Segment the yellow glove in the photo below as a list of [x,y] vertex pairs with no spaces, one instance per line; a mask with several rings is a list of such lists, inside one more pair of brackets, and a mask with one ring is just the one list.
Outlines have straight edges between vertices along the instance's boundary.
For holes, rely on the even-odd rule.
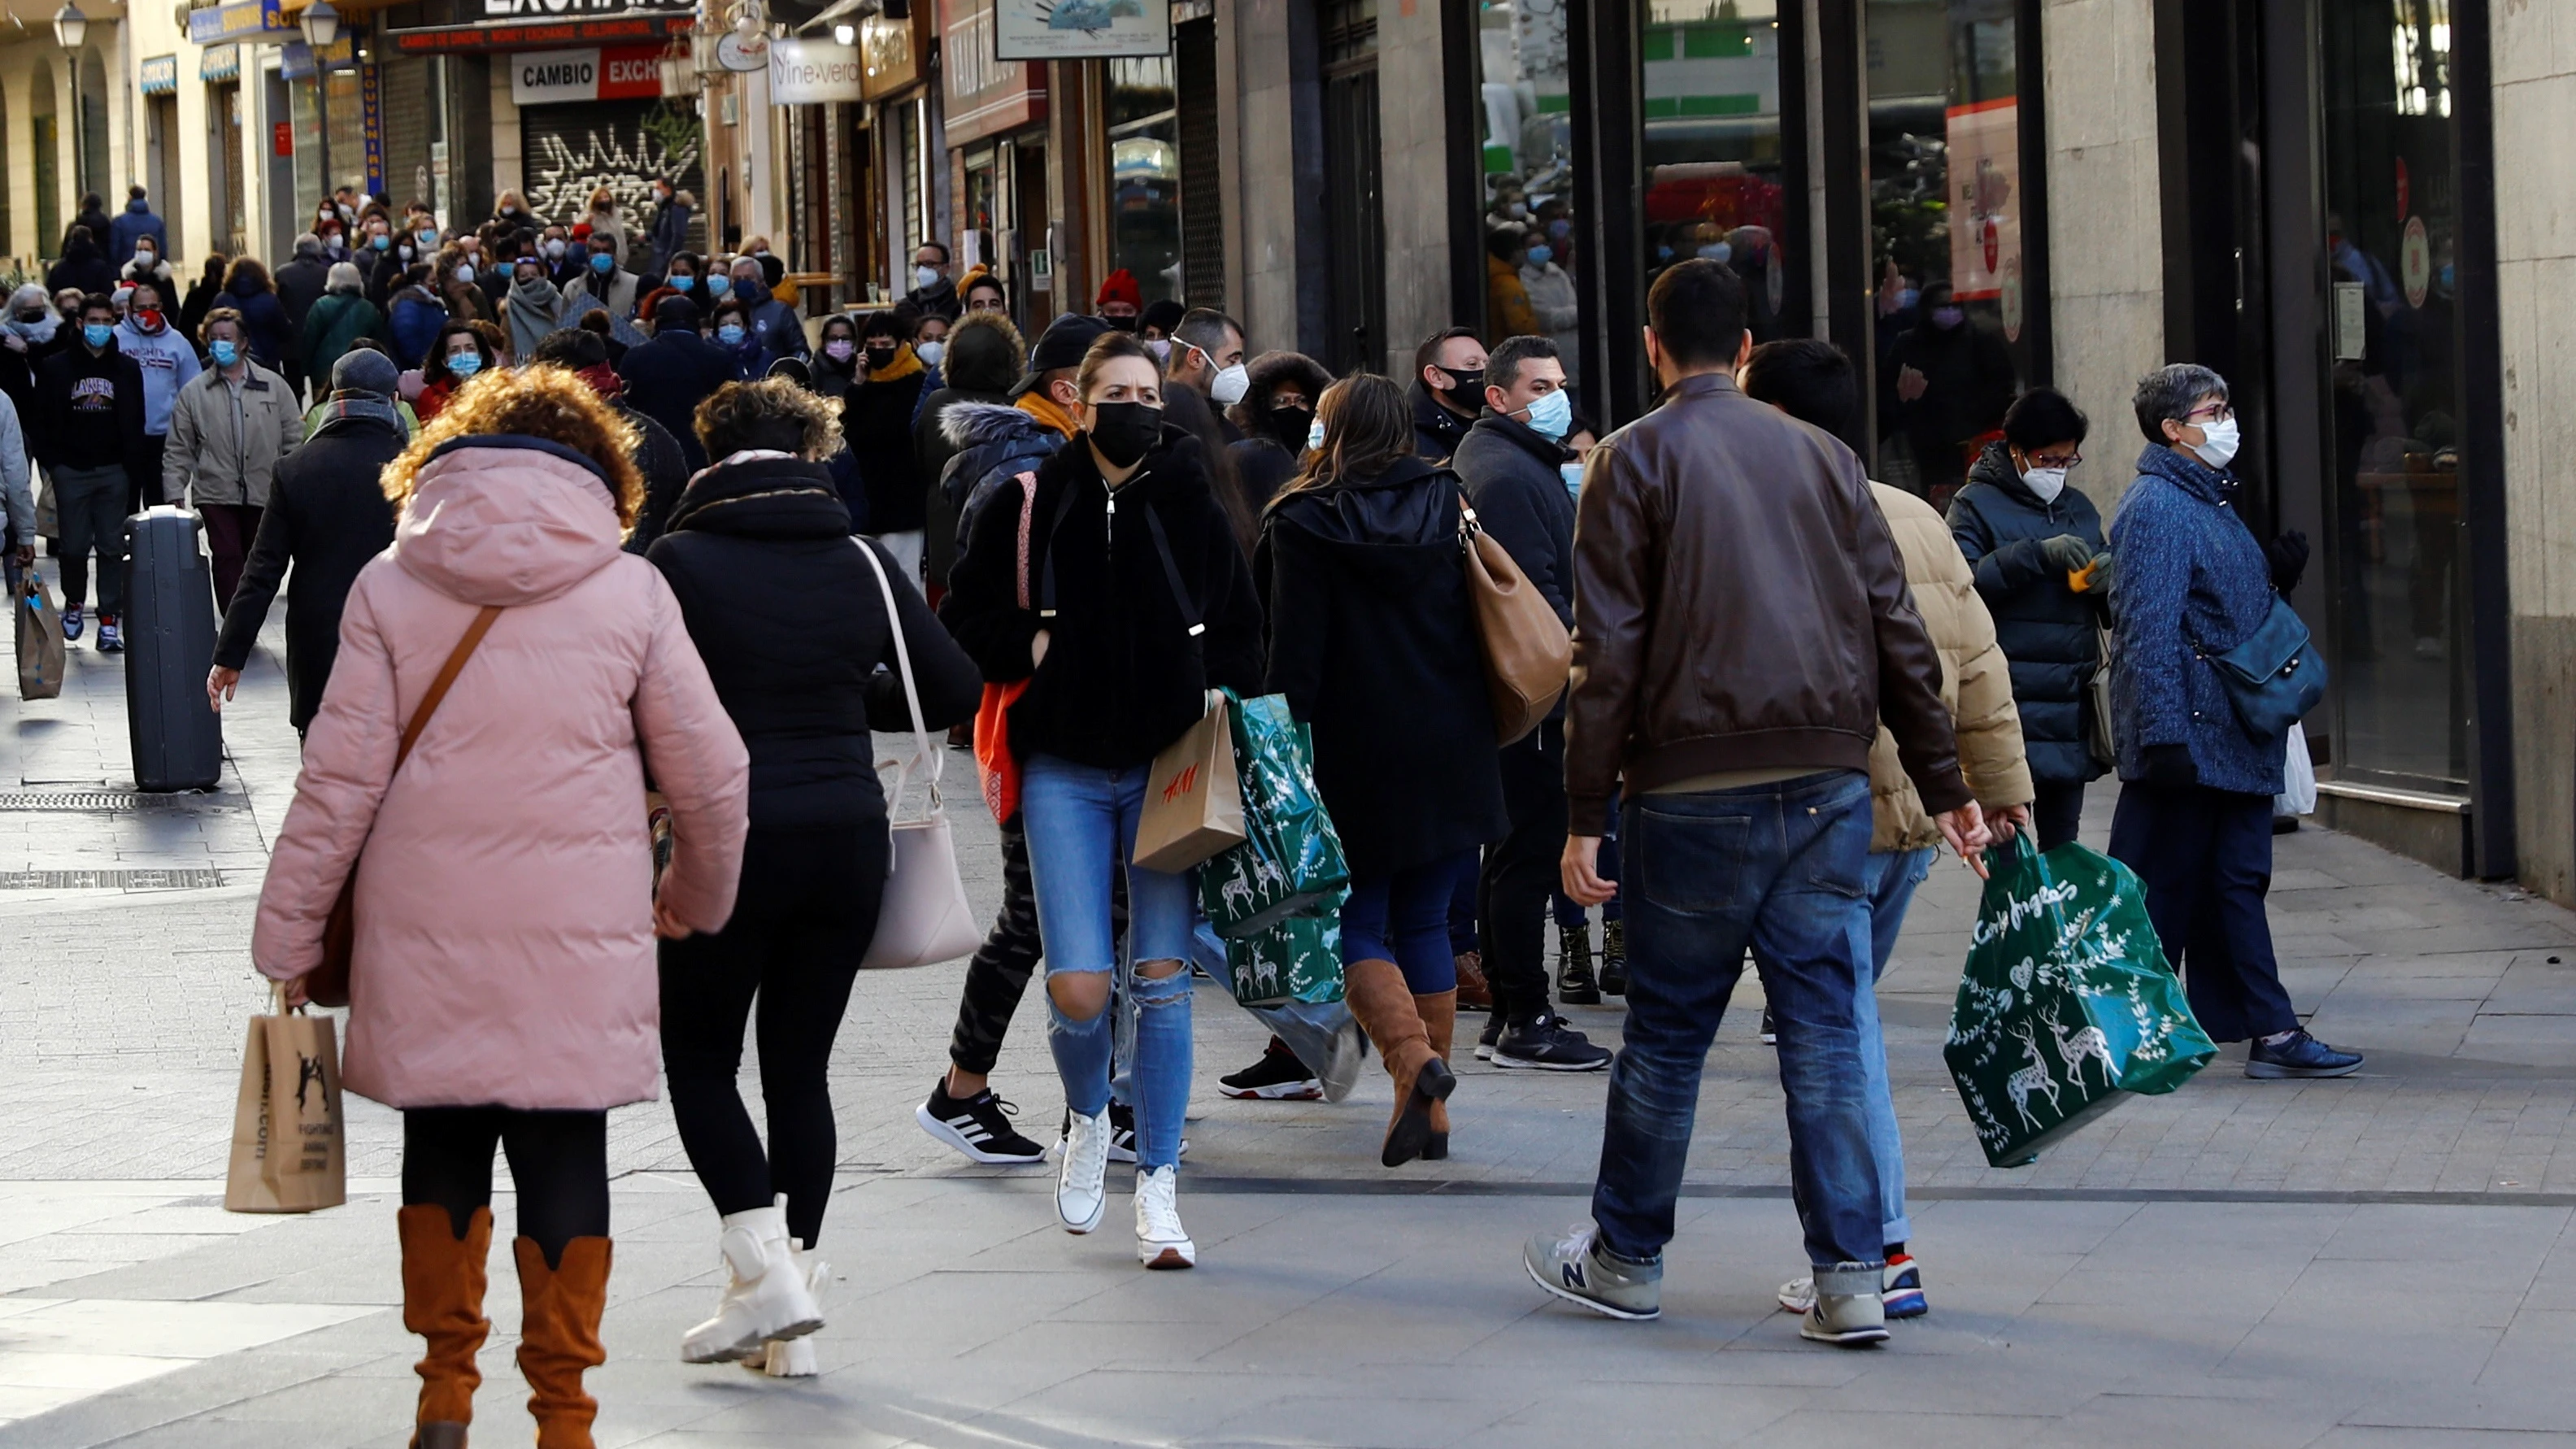
[[2097,555],[2081,569],[2070,571],[2066,574],[2070,591],[2080,594],[2107,591],[2111,583],[2112,555],[2107,552]]

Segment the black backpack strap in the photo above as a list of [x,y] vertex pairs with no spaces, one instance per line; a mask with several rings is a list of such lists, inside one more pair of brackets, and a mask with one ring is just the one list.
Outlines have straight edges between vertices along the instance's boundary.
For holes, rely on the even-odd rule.
[[1052,619],[1056,613],[1056,575],[1053,547],[1054,540],[1068,517],[1078,489],[1078,483],[1067,483],[1047,532],[1045,562],[1042,569],[1038,616],[1042,620]]
[[1169,543],[1165,527],[1156,510],[1149,503],[1144,509],[1151,534],[1175,602],[1182,614],[1188,636],[1197,637],[1206,632],[1200,610],[1185,586]]

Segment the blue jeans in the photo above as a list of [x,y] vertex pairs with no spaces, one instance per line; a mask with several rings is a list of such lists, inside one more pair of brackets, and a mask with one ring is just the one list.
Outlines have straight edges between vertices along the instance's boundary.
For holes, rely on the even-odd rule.
[[1820,1268],[1883,1263],[1878,1169],[1871,1150],[1857,995],[1872,950],[1865,870],[1871,826],[1869,781],[1861,772],[1833,771],[1741,790],[1630,797],[1623,819],[1625,921],[1630,975],[1624,1045],[1612,1067],[1593,1213],[1604,1247],[1622,1259],[1651,1263],[1674,1234],[1674,1206],[1683,1177],[1706,1055],[1750,946],[1766,961],[1765,984],[1779,1036],[1778,1056],[1790,1133],[1792,1189],[1811,1262]]
[[[1118,973],[1118,986],[1136,1011],[1133,1068],[1139,1166],[1148,1169],[1176,1165],[1192,1074],[1191,979],[1186,969],[1161,978],[1138,975],[1136,962],[1185,961],[1191,956],[1195,906],[1190,877],[1128,866],[1145,792],[1146,767],[1111,771],[1035,754],[1022,767],[1023,820],[1047,972]],[[1109,1105],[1115,1008],[1082,1021],[1067,1016],[1050,995],[1050,1042],[1071,1111],[1094,1116]],[[1111,923],[1111,880],[1122,865],[1127,875],[1129,908],[1127,951],[1122,955]]]
[[1883,977],[1916,890],[1927,877],[1937,850],[1926,847],[1913,850],[1869,854],[1865,866],[1874,965],[1871,988],[1855,992],[1855,1015],[1859,1022],[1863,1072],[1868,1092],[1868,1126],[1870,1145],[1880,1178],[1883,1246],[1910,1241],[1910,1220],[1906,1205],[1903,1145],[1892,1102],[1892,1093],[1874,983]]
[[1479,856],[1472,848],[1388,875],[1354,875],[1341,914],[1340,953],[1345,966],[1357,961],[1380,960],[1396,963],[1413,995],[1433,995],[1457,989],[1456,960],[1450,948],[1449,919],[1458,879],[1473,872]]
[[[1351,1018],[1346,1002],[1310,1003],[1293,1001],[1271,1006],[1244,1008],[1290,1048],[1311,1072],[1321,1073],[1330,1056],[1334,1038]],[[1192,958],[1222,989],[1233,992],[1232,970],[1222,943],[1211,924],[1202,919],[1197,924],[1192,944]]]

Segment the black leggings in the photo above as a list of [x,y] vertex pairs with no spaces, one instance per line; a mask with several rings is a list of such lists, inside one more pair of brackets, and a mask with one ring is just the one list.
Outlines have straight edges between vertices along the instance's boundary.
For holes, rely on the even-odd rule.
[[[1008,1027],[1043,954],[1023,819],[1016,813],[999,825],[1004,878],[1003,904],[985,941],[969,962],[949,1054],[954,1065],[963,1072],[984,1077],[993,1071]],[[1122,870],[1112,875],[1112,935],[1123,937],[1127,912],[1125,874]]]
[[[834,1175],[837,1138],[826,1068],[857,970],[875,934],[890,851],[887,823],[881,816],[858,824],[807,828],[754,827],[747,842],[737,906],[723,931],[660,944],[662,1040],[672,1103],[684,1149],[719,1213],[729,1215],[771,1205],[774,1191],[786,1192],[788,1231],[810,1248],[818,1238]],[[756,995],[761,1082],[770,1137],[766,1154],[737,1088],[745,1029]]]
[[2034,827],[2039,847],[2044,850],[2075,841],[2078,836],[2086,789],[2085,781],[2040,781],[2035,783],[2035,798],[2033,807]]
[[588,1110],[527,1110],[493,1106],[407,1108],[403,1111],[402,1203],[445,1207],[455,1236],[464,1239],[475,1210],[490,1206],[493,1187],[493,1156],[496,1144],[506,1153],[516,1188],[518,1235],[535,1241],[550,1267],[559,1267],[565,1246],[574,1238],[609,1236],[610,1216],[605,1141],[607,1113]]

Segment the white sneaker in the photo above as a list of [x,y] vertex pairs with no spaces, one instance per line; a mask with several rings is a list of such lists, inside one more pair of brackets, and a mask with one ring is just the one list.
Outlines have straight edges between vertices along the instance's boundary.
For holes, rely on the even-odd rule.
[[1135,1189],[1135,1222],[1139,1260],[1149,1269],[1186,1269],[1195,1266],[1195,1246],[1178,1219],[1176,1201],[1177,1176],[1175,1167],[1138,1171]]
[[738,1361],[764,1355],[767,1341],[799,1338],[822,1327],[822,1317],[785,1226],[783,1194],[770,1207],[724,1216],[718,1247],[731,1275],[715,1316],[691,1329],[683,1339],[682,1359],[690,1364]]
[[1345,1020],[1334,1034],[1330,1051],[1320,1073],[1324,1098],[1329,1103],[1337,1103],[1347,1099],[1363,1072],[1366,1053],[1366,1039],[1356,1020]]
[[1086,1235],[1098,1227],[1105,1211],[1105,1174],[1112,1134],[1108,1111],[1091,1116],[1070,1115],[1061,1155],[1057,1204],[1060,1221],[1069,1232]]

